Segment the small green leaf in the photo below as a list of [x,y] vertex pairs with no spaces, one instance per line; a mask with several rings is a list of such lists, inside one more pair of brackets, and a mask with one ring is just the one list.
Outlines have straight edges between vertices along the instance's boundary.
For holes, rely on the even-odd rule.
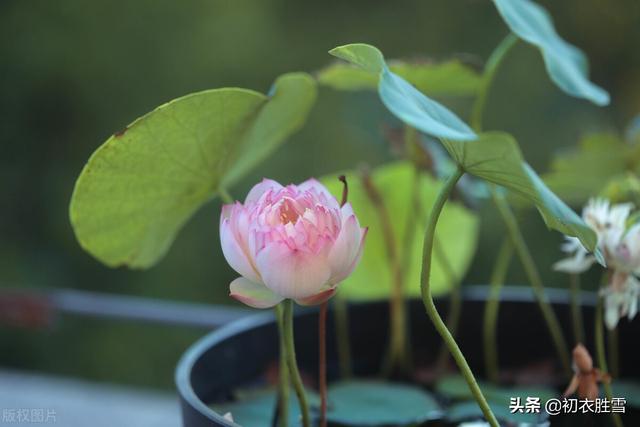
[[[607,199],[612,203],[622,203],[631,202],[636,206],[640,206],[640,180],[638,176],[630,172],[628,172],[610,179],[606,186],[598,195]],[[632,214],[632,217],[638,218],[637,212],[636,214]]]
[[554,157],[550,167],[551,171],[543,176],[544,181],[552,190],[569,203],[582,204],[602,191],[608,181],[627,170],[634,170],[634,164],[640,163],[640,146],[627,144],[614,134],[593,134],[585,137],[580,141],[577,147],[559,153]]
[[[427,61],[407,61],[393,60],[388,62],[390,70],[406,80],[428,96],[471,96],[477,94],[481,83],[481,77],[475,70],[456,59],[439,63]],[[320,71],[317,76],[319,83],[339,90],[355,91],[362,90],[376,90],[379,80],[375,74],[350,64],[342,63],[334,63]]]
[[378,90],[381,100],[390,111],[402,121],[427,134],[442,138],[448,138],[456,140],[472,140],[476,138],[475,133],[459,118],[455,114],[439,103],[427,97],[405,80],[393,72],[388,68],[380,51],[373,46],[362,44],[352,44],[333,49],[330,53],[348,61],[378,75]]
[[517,143],[513,137],[508,134],[500,132],[489,132],[481,135],[477,141],[467,143],[456,141],[443,140],[443,143],[455,161],[467,172],[493,183],[504,187],[534,204],[540,213],[548,227],[552,228],[565,234],[579,238],[586,248],[599,254],[596,248],[597,239],[593,230],[585,224],[582,219],[553,193],[546,186],[531,167],[524,161]]
[[438,404],[430,394],[419,388],[403,384],[390,383],[378,381],[354,380],[334,384],[329,387],[329,409],[327,416],[329,421],[345,425],[362,426],[374,426],[391,425],[398,426],[419,424],[429,420],[440,418],[442,413]]
[[[243,427],[271,427],[271,421],[274,415],[276,409],[277,395],[276,391],[272,389],[266,389],[238,393],[238,400],[228,403],[212,404],[211,408],[220,415],[231,414],[235,423]],[[298,425],[301,415],[295,393],[291,392],[289,396],[288,413],[288,425],[293,426]],[[319,401],[318,395],[307,390],[307,396],[310,405],[317,406]]]
[[201,205],[212,198],[220,188],[229,186],[264,158],[304,123],[316,96],[315,81],[305,73],[293,73],[281,76],[274,85],[273,95],[268,97],[253,91],[234,88],[215,89],[192,94],[169,102],[135,121],[123,131],[114,135],[95,151],[77,180],[70,206],[70,219],[81,246],[98,259],[109,266],[125,265],[135,268],[148,268],[164,256],[181,227]]
[[366,44],[356,43],[337,47],[329,51],[330,54],[337,57],[354,64],[371,73],[381,73],[386,67],[383,55],[376,47]]
[[640,408],[640,382],[628,380],[613,379],[612,384],[613,398],[618,397],[626,399],[626,403],[630,406],[634,408]]
[[[361,262],[350,277],[340,284],[339,294],[353,300],[383,299],[389,297],[392,287],[392,273],[387,260],[387,251],[378,212],[370,200],[363,186],[361,174],[357,172],[346,172],[346,176],[349,184],[349,201],[357,215],[362,226],[368,226],[369,230]],[[413,166],[408,162],[395,162],[372,170],[371,179],[384,200],[385,207],[390,216],[397,250],[401,254],[409,222],[409,214],[414,215],[412,204],[414,177]],[[436,236],[458,279],[463,277],[470,263],[475,251],[478,236],[478,219],[474,214],[456,202],[448,202],[437,225]],[[426,216],[437,196],[441,183],[429,177],[422,175],[420,182],[420,199],[423,217],[419,219],[413,234],[413,243],[406,260],[407,269],[405,273],[405,291],[408,296],[420,296],[420,277],[422,246],[422,239],[425,229]],[[433,292],[437,295],[447,292],[453,284],[441,262],[436,257],[432,271]],[[338,174],[325,176],[321,181],[339,199],[343,186],[337,179]]]
[[609,104],[609,94],[604,90],[588,80],[588,62],[582,51],[562,39],[557,33],[548,12],[542,7],[530,0],[494,0],[496,7],[511,31],[523,40],[536,46],[541,50],[547,71],[550,77],[557,86],[566,93],[572,96],[586,99],[600,106]]

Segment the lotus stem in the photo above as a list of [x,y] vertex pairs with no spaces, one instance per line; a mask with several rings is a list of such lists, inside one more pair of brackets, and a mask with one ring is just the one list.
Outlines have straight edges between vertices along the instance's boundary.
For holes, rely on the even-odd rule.
[[327,427],[327,422],[326,416],[327,408],[327,373],[326,350],[326,325],[327,317],[328,301],[324,301],[320,306],[319,313],[319,347],[319,391],[321,400],[320,411],[320,427]]
[[610,373],[614,379],[619,377],[619,350],[618,327],[612,330],[607,329],[607,335],[609,354],[609,363]]
[[[457,276],[439,240],[436,235],[434,238],[434,258],[440,265],[444,271],[451,285],[451,290],[449,300],[449,306],[446,318],[446,325],[452,336],[456,337],[460,318],[462,313],[462,296],[461,281]],[[446,368],[449,353],[447,348],[444,344],[440,349],[436,364],[436,372],[443,372]]]
[[336,334],[337,348],[339,363],[340,374],[343,379],[349,379],[352,375],[352,364],[351,351],[349,337],[349,320],[348,305],[346,300],[338,294],[333,299]]
[[230,204],[234,203],[234,199],[233,198],[226,189],[222,188],[218,189],[218,193],[220,197],[225,204]]
[[486,374],[490,381],[497,383],[499,379],[499,367],[497,349],[497,324],[500,300],[500,293],[505,280],[507,271],[513,256],[513,244],[508,237],[503,240],[495,262],[490,281],[490,292],[489,297],[485,305],[483,330]]
[[557,318],[547,298],[539,272],[519,227],[515,217],[504,197],[498,194],[495,187],[492,185],[492,194],[494,202],[507,228],[508,234],[512,242],[530,283],[536,299],[548,329],[565,374],[568,378],[572,378],[572,373],[569,352]]
[[389,375],[396,367],[402,371],[407,371],[407,324],[407,320],[404,293],[402,265],[398,254],[397,247],[391,220],[381,195],[369,175],[365,172],[362,177],[362,182],[365,190],[378,215],[385,245],[388,262],[392,275],[392,285],[390,301],[390,333],[388,363],[384,370]]
[[570,302],[571,306],[572,322],[575,344],[584,343],[584,326],[582,312],[580,278],[578,274],[570,274]]
[[427,314],[438,332],[442,336],[468,385],[471,392],[481,409],[485,417],[492,427],[500,427],[481,390],[463,354],[436,309],[431,292],[430,272],[431,272],[432,253],[436,227],[438,219],[447,200],[457,182],[463,174],[463,170],[459,167],[446,181],[439,194],[430,213],[424,237],[421,279],[421,288],[422,298]]
[[[491,189],[492,198],[500,213],[512,240],[517,254],[522,264],[551,335],[555,347],[566,375],[570,378],[572,374],[569,353],[557,319],[546,297],[542,280],[511,209],[505,199],[497,193],[496,188],[492,184]],[[493,51],[484,68],[481,87],[472,108],[471,123],[475,131],[480,132],[482,128],[482,118],[488,93],[491,87],[497,71],[503,62],[506,56],[517,43],[518,39],[514,34],[510,32]]]
[[288,413],[289,395],[289,376],[286,358],[286,346],[284,330],[284,311],[281,303],[276,306],[276,316],[279,333],[279,373],[278,396],[278,427],[288,427],[288,421],[289,417]]
[[471,119],[471,125],[476,131],[480,132],[482,127],[482,120],[484,109],[489,91],[497,71],[502,63],[507,54],[518,42],[518,38],[514,33],[509,33],[494,50],[487,61],[484,69],[480,89],[472,108]]
[[[608,371],[604,341],[603,318],[603,297],[599,296],[597,301],[595,317],[595,341],[598,364],[600,370],[604,377]],[[604,380],[603,385],[606,397],[610,402],[613,395],[611,387],[608,381]],[[618,413],[611,413],[614,424],[617,427],[623,427],[622,419]]]
[[283,302],[283,325],[286,360],[289,371],[290,378],[297,396],[302,417],[302,421],[303,427],[311,427],[308,404],[304,387],[299,371],[296,358],[293,328],[293,301],[288,299]]

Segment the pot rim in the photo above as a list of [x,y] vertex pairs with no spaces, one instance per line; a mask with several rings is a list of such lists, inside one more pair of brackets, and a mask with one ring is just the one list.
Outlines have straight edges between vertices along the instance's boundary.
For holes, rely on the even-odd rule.
[[[236,427],[242,427],[224,418],[213,410],[197,396],[191,384],[191,372],[196,362],[204,353],[217,344],[233,336],[254,328],[263,326],[276,320],[271,310],[264,310],[232,322],[220,328],[209,333],[198,340],[187,349],[179,361],[175,373],[175,381],[180,397],[204,416],[213,421]],[[510,286],[501,287],[501,302],[535,302],[535,297],[531,286]],[[464,300],[475,301],[482,301],[487,299],[491,288],[486,285],[468,285],[462,287],[462,296]],[[568,304],[571,296],[567,288],[545,288],[545,294],[549,302],[553,304]],[[581,306],[595,306],[597,299],[597,293],[592,291],[581,291]],[[298,312],[306,312],[313,311],[313,308],[304,308]],[[354,302],[354,304],[367,304],[375,301],[367,302]]]

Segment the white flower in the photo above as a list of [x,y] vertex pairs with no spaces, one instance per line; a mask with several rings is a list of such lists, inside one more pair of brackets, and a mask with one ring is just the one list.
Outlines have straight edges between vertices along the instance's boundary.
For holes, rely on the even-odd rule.
[[[598,246],[608,264],[617,265],[616,257],[625,256],[620,264],[629,263],[633,259],[640,267],[640,229],[634,233],[635,239],[630,239],[626,246],[629,250],[633,249],[633,257],[623,247],[619,247],[622,238],[625,234],[626,222],[633,206],[629,203],[619,204],[611,206],[609,201],[605,199],[591,199],[584,208],[582,214],[583,219],[588,226],[593,229],[597,236]],[[567,258],[563,259],[553,265],[554,270],[569,273],[581,273],[589,269],[595,261],[595,257],[586,250],[576,237],[566,237],[566,242],[560,247],[564,252],[571,255]]]
[[630,273],[640,273],[640,224],[636,224],[630,228],[627,232],[623,234],[622,238],[610,251],[610,255],[612,268]]
[[[640,283],[633,274],[640,274],[640,222],[626,231],[626,224],[633,205],[628,203],[612,205],[605,199],[591,199],[583,210],[582,215],[584,221],[597,235],[598,247],[604,256],[607,266],[611,273],[609,282],[600,292],[604,300],[604,319],[606,326],[610,329],[614,329],[621,318],[626,317],[633,320],[638,310],[638,299],[640,295]],[[569,273],[580,273],[588,270],[595,261],[595,257],[586,250],[578,239],[574,237],[566,237],[566,241],[562,244],[561,249],[570,256],[557,262],[553,265],[554,270]]]
[[570,236],[565,236],[565,241],[561,247],[562,251],[571,255],[570,257],[562,259],[553,265],[554,270],[567,273],[580,273],[588,270],[595,261],[595,257],[588,252],[577,238]]
[[626,316],[630,321],[636,316],[638,309],[638,299],[640,295],[640,282],[631,274],[616,272],[612,275],[611,283],[600,291],[601,295],[604,297],[605,323],[609,329],[614,330],[620,319]]
[[626,221],[629,215],[633,205],[629,203],[618,204],[611,206],[609,201],[605,199],[591,199],[583,210],[582,216],[587,225],[596,232],[598,239],[598,245],[605,255],[613,249],[619,242],[626,228]]

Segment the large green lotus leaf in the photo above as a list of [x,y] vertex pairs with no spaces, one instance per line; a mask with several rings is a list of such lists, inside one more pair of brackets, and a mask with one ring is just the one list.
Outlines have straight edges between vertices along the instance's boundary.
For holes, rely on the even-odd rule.
[[375,47],[365,44],[350,44],[332,49],[330,53],[335,56],[346,60],[375,75],[378,80],[378,92],[382,101],[388,109],[402,121],[425,133],[436,137],[457,140],[474,140],[476,136],[469,126],[444,106],[426,96],[404,79],[389,69],[381,52]]
[[275,83],[270,97],[246,89],[228,88],[203,91],[179,98],[161,106],[130,124],[126,129],[112,136],[94,152],[78,178],[70,204],[70,219],[81,246],[98,259],[109,266],[126,265],[133,268],[146,268],[152,266],[166,253],[180,228],[201,205],[216,195],[219,190],[230,185],[259,162],[288,137],[302,126],[316,98],[316,82],[306,73],[293,73],[281,76]]
[[[387,257],[386,248],[378,213],[369,198],[363,186],[360,173],[349,171],[346,175],[349,185],[349,200],[362,226],[368,226],[369,230],[361,262],[350,277],[340,285],[340,295],[353,300],[385,299],[390,295],[392,284],[392,276]],[[372,172],[371,178],[382,197],[392,222],[393,231],[397,249],[401,255],[411,209],[414,178],[413,166],[408,162],[396,162],[379,167]],[[448,202],[437,225],[436,236],[454,270],[456,277],[463,277],[475,252],[478,235],[478,219],[474,214],[458,203]],[[405,293],[410,296],[420,296],[420,278],[423,237],[425,230],[426,217],[435,200],[441,184],[430,177],[424,176],[420,180],[422,215],[413,234],[413,244],[408,255],[408,269],[405,273]],[[436,257],[431,273],[433,294],[442,294],[448,291],[452,285],[450,278]],[[337,175],[328,175],[321,180],[337,198],[341,197],[342,185],[337,179]]]
[[595,134],[587,136],[581,140],[578,146],[573,149],[558,153],[552,161],[549,173],[543,175],[544,181],[552,190],[569,203],[576,204],[582,204],[595,195],[601,192],[609,180],[621,174],[640,160],[640,147],[624,143],[616,134]]
[[554,27],[550,16],[544,8],[530,0],[494,0],[496,7],[509,28],[520,38],[536,46],[541,50],[547,71],[553,82],[566,93],[572,96],[586,99],[598,105],[607,105],[609,101],[609,93],[588,80],[588,62],[584,54],[579,49],[563,40],[557,33]]
[[479,140],[467,142],[443,140],[443,143],[453,158],[466,172],[498,185],[505,187],[515,194],[522,197],[535,205],[548,226],[565,234],[579,238],[584,246],[598,255],[596,247],[597,239],[594,232],[578,215],[553,193],[547,187],[531,167],[524,161],[517,143],[511,135],[501,132],[489,132],[480,135]]
[[[430,96],[471,96],[477,94],[481,83],[481,78],[477,71],[455,59],[439,63],[426,61],[407,61],[393,60],[389,61],[389,69],[412,84],[420,91]],[[345,63],[335,63],[319,71],[317,78],[319,83],[339,90],[355,91],[360,90],[376,90],[378,85],[378,77],[374,74],[361,68]]]
[[391,425],[398,426],[422,424],[427,421],[440,418],[442,414],[440,407],[434,398],[426,391],[414,386],[403,384],[369,380],[352,380],[332,384],[329,388],[329,410],[327,414],[328,421],[341,425],[354,426],[386,426]]

